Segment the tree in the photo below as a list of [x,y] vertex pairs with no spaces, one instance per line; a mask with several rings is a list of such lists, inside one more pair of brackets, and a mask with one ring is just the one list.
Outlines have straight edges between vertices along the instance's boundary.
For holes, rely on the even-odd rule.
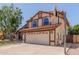
[[68,34],[73,35],[73,28],[72,27],[68,27]]
[[74,35],[79,35],[79,24],[75,25],[73,27],[69,27],[68,30],[69,34]]
[[79,34],[79,24],[75,25],[74,24],[73,31],[76,36],[77,35]]
[[16,32],[16,31],[20,25],[22,21],[23,18],[22,15],[21,9],[17,8],[19,7],[14,7],[14,5],[12,4],[9,6],[3,6],[0,11],[0,30],[4,33],[4,37],[7,33],[8,34],[15,32]]

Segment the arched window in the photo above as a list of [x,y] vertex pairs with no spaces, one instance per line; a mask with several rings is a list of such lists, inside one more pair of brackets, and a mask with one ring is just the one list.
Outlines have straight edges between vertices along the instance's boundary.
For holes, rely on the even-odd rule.
[[32,22],[32,27],[37,27],[37,22],[38,21],[34,20]]
[[49,19],[47,17],[43,19],[43,25],[49,25]]

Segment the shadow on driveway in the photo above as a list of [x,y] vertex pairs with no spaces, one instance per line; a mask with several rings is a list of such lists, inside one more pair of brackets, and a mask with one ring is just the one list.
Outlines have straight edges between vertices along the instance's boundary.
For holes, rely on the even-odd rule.
[[77,43],[71,43],[67,45],[71,45],[70,46],[67,51],[68,54],[71,55],[79,55],[79,44]]

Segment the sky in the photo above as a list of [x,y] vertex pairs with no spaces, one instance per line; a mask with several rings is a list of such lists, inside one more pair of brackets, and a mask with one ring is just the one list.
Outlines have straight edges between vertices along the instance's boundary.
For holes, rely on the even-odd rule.
[[[24,19],[22,21],[22,25],[19,27],[22,27],[26,22],[28,20],[39,11],[53,11],[55,7],[55,6],[59,9],[57,10],[62,10],[66,12],[67,16],[67,18],[71,26],[74,26],[75,24],[79,24],[79,4],[75,3],[77,4],[73,3],[68,3],[70,4],[66,3],[59,3],[61,4],[57,3],[58,4],[54,3],[18,3],[13,5],[16,7],[19,7],[22,11],[23,13],[22,14]],[[10,3],[8,4],[2,3],[1,5],[0,3],[0,8],[5,5],[10,5]]]

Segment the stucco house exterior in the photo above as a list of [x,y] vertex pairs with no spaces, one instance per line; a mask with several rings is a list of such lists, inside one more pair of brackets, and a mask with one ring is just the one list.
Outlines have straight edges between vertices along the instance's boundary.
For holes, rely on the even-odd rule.
[[64,18],[64,11],[60,11],[56,8],[52,11],[40,11],[38,12],[28,20],[24,26],[20,29],[19,29],[17,33],[18,33],[19,40],[20,38],[23,42],[28,43],[39,44],[48,45],[52,46],[50,45],[59,45],[63,44],[64,37],[65,33],[65,26],[64,28],[65,24],[65,20],[66,20],[66,27],[69,26],[69,23],[67,19],[65,19]]

